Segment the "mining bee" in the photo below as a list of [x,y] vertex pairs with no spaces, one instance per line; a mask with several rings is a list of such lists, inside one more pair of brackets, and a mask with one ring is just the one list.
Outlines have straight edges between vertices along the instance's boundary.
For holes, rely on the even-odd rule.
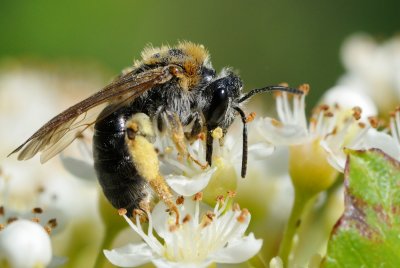
[[[240,105],[256,94],[269,91],[283,91],[300,94],[299,90],[282,86],[269,86],[252,90],[246,94],[242,92],[243,83],[239,76],[230,69],[225,67],[218,75],[212,67],[208,52],[203,46],[187,42],[183,42],[174,47],[146,48],[142,53],[142,59],[126,70],[114,81],[96,93],[64,111],[45,124],[11,154],[19,152],[18,160],[26,160],[41,152],[41,163],[45,162],[63,150],[85,130],[94,125],[93,149],[94,165],[98,179],[109,202],[117,209],[125,208],[130,216],[135,209],[148,210],[152,190],[166,203],[167,207],[179,217],[178,212],[170,191],[159,171],[157,154],[153,144],[154,136],[154,125],[161,131],[168,126],[179,154],[187,155],[182,139],[194,140],[201,134],[205,135],[207,165],[212,165],[213,141],[212,131],[221,127],[224,136],[238,114],[243,124],[243,150],[241,176],[245,178],[247,163],[247,117]],[[182,133],[184,128],[189,126],[190,130]]]

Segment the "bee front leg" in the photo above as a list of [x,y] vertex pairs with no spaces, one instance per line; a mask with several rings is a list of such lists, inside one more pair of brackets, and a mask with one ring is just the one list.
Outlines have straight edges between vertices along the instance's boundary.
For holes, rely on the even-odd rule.
[[185,140],[186,139],[182,124],[177,114],[175,113],[169,112],[167,111],[163,114],[165,114],[165,120],[166,120],[169,127],[169,130],[171,134],[171,138],[179,154],[186,157],[198,165],[203,169],[206,169],[208,166],[208,164],[203,164],[197,159],[190,154],[187,149],[187,144]]
[[[161,175],[159,171],[159,162],[157,153],[152,142],[151,142],[154,138],[154,130],[150,119],[146,114],[138,113],[132,116],[126,123],[126,142],[128,149],[139,175],[145,179],[160,199],[167,205],[168,209],[176,215],[176,223],[179,224],[179,212],[177,207],[173,200],[173,196],[170,189]],[[141,209],[145,211],[150,208],[145,204],[141,204]]]

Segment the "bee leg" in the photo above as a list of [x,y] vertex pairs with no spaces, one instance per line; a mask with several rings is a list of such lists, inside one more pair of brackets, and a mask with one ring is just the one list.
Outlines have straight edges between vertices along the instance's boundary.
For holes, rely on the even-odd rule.
[[171,133],[171,137],[179,154],[186,157],[191,160],[198,165],[203,169],[206,169],[208,166],[208,164],[203,164],[198,160],[191,155],[187,150],[187,145],[185,141],[185,136],[181,122],[177,114],[175,113],[170,112],[166,111],[164,114],[169,125],[169,130]]
[[[146,115],[142,113],[136,113],[126,123],[126,143],[133,162],[140,176],[144,178],[160,199],[166,204],[170,211],[175,213],[176,217],[176,223],[179,224],[179,212],[177,207],[173,200],[173,196],[163,177],[160,175],[159,168],[159,162],[157,153],[151,140],[154,138],[154,132],[150,118]],[[142,204],[141,210],[149,209],[146,204]]]

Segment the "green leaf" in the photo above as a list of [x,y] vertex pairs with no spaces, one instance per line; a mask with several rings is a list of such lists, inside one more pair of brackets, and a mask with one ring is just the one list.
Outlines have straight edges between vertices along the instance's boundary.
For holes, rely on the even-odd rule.
[[345,172],[345,211],[335,226],[328,245],[328,252],[323,267],[400,267],[400,163],[377,149],[372,149],[368,151],[348,151],[348,160]]

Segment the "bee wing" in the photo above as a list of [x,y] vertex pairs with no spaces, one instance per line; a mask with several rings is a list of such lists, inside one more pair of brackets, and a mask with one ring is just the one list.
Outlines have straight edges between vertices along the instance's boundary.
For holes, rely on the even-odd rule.
[[31,158],[39,152],[42,152],[41,159],[41,163],[45,162],[63,150],[86,129],[93,125],[96,121],[101,120],[97,116],[108,102],[115,104],[114,108],[109,110],[102,118],[107,116],[119,108],[127,104],[142,94],[156,85],[169,81],[172,77],[169,66],[152,69],[138,74],[130,72],[123,75],[115,81],[96,93],[62,112],[46,123],[21,145],[8,155],[20,152],[17,160],[26,160]]

